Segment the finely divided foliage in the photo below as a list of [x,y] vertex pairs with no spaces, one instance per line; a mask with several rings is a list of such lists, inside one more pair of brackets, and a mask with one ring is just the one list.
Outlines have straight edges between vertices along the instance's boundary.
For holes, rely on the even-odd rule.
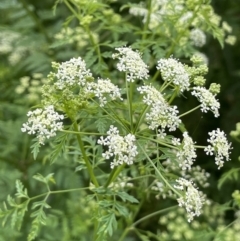
[[[200,216],[205,199],[192,182],[189,175],[190,180],[185,180],[186,172],[191,172],[192,167],[197,157],[195,143],[186,131],[183,134],[182,144],[179,138],[173,137],[170,143],[166,140],[168,131],[175,132],[181,123],[177,106],[168,104],[164,91],[169,85],[174,88],[178,88],[182,92],[190,89],[190,76],[185,70],[184,65],[172,57],[167,59],[160,59],[157,64],[157,68],[161,73],[164,82],[162,88],[140,83],[136,90],[142,97],[142,104],[145,108],[141,115],[141,121],[145,121],[150,130],[156,130],[161,134],[161,143],[172,146],[173,150],[177,150],[175,156],[180,172],[183,176],[176,180],[177,185],[172,186],[178,196],[177,200],[180,207],[185,207],[189,223],[196,216]],[[105,79],[99,78],[95,82],[83,59],[81,57],[59,64],[55,64],[58,73],[50,75],[56,78],[54,85],[57,91],[76,86],[86,92],[86,100],[91,104],[93,97],[98,98],[100,107],[105,108],[106,102],[113,100],[123,102],[124,100],[121,94],[121,89],[112,83],[110,79]],[[113,169],[124,164],[131,165],[136,162],[139,151],[137,144],[142,135],[137,136],[125,129],[126,134],[121,134],[120,129],[112,125],[107,132],[107,137],[101,136],[96,143],[108,148],[102,153],[102,157],[106,160],[110,160],[110,167]],[[63,130],[63,116],[54,111],[54,106],[48,106],[43,109],[37,109],[28,113],[29,118],[27,123],[23,125],[22,131],[31,134],[37,134],[37,138],[40,144],[44,144],[45,139],[55,136],[57,131]],[[148,78],[148,67],[143,61],[139,52],[135,51],[128,47],[116,48],[119,53],[113,54],[113,58],[117,58],[120,61],[116,64],[118,70],[126,73],[126,81],[131,83],[138,79],[143,80]],[[208,155],[216,155],[215,160],[219,168],[224,164],[224,157],[229,161],[229,155],[230,145],[227,141],[224,133],[218,129],[209,133],[211,138],[207,140],[211,144],[204,149]],[[201,102],[201,108],[202,112],[212,111],[217,118],[219,105],[212,93],[203,87],[195,86],[192,92]],[[131,105],[130,100],[132,93],[127,95],[128,101],[127,103]],[[125,123],[121,122],[121,119],[117,119],[122,129]],[[99,184],[93,179],[95,186]],[[181,190],[182,194],[178,193],[177,190]],[[73,96],[79,94],[73,92]],[[152,190],[160,190],[158,184],[158,188]],[[188,70],[192,68],[188,65]],[[162,193],[165,198],[166,194]],[[125,91],[130,91],[130,88]],[[155,134],[152,134],[154,139]],[[159,137],[160,134],[155,135]]]
[[[26,113],[28,119],[22,126],[21,131],[36,136],[32,145],[32,152],[36,160],[39,150],[43,150],[38,162],[50,162],[49,173],[45,177],[39,174],[33,176],[46,190],[31,198],[33,191],[28,191],[19,180],[16,184],[17,193],[13,199],[10,195],[0,210],[0,217],[4,217],[4,225],[10,219],[10,225],[20,227],[26,212],[31,212],[32,223],[27,240],[33,241],[41,231],[41,226],[56,222],[56,228],[63,227],[59,235],[65,240],[73,240],[79,237],[89,240],[99,241],[136,239],[147,240],[154,239],[164,241],[182,240],[180,236],[164,236],[162,230],[156,235],[144,230],[138,230],[138,224],[169,210],[156,210],[143,216],[144,202],[155,197],[160,200],[158,206],[172,203],[161,199],[173,199],[182,212],[178,218],[182,217],[194,226],[196,217],[203,214],[209,200],[198,187],[203,190],[209,186],[209,174],[203,167],[206,163],[202,159],[201,166],[197,165],[197,149],[210,157],[219,169],[230,159],[231,145],[227,140],[225,133],[218,128],[210,132],[207,147],[196,142],[192,131],[185,122],[187,115],[195,111],[211,112],[218,118],[220,105],[216,97],[220,90],[220,85],[214,83],[205,88],[208,58],[196,48],[206,45],[207,33],[214,35],[222,46],[225,37],[231,42],[231,28],[225,23],[220,27],[220,20],[206,0],[161,0],[140,2],[139,4],[128,3],[118,10],[121,1],[106,1],[112,4],[106,4],[102,1],[57,0],[55,7],[59,4],[67,7],[72,14],[64,23],[65,29],[54,37],[60,42],[51,44],[51,48],[68,46],[61,55],[48,50],[47,55],[56,58],[63,59],[67,56],[82,55],[60,63],[52,62],[52,69],[36,99],[42,101],[36,104],[37,108]],[[0,36],[0,54],[12,52],[12,45],[20,35],[9,32],[6,36],[8,43]],[[183,111],[176,98],[192,98],[196,97],[200,104],[192,109]],[[65,210],[58,212],[53,209],[52,195],[59,195],[71,192],[80,192],[75,195],[62,195],[60,207]],[[31,168],[20,167],[24,172],[24,182],[35,168],[30,165],[34,162],[24,153],[22,157]],[[30,79],[23,77],[22,87],[16,88],[16,93],[22,94]],[[53,213],[64,218],[59,224],[53,217]],[[8,60],[13,64],[20,59],[13,56]],[[187,231],[182,239],[193,240],[194,235],[189,238]],[[49,239],[40,233],[39,240]],[[64,183],[62,190],[58,190],[60,181]],[[135,231],[134,235],[127,237],[129,231]],[[163,217],[160,224],[165,230]],[[58,166],[54,169],[55,161]],[[71,21],[71,28],[67,26]],[[208,237],[212,238],[212,232]]]

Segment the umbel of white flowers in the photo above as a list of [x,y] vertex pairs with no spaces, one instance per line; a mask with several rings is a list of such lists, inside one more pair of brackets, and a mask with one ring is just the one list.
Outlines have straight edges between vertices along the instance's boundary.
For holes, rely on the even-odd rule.
[[[49,88],[44,88],[45,92],[49,89],[52,96],[60,94],[65,91],[72,92],[72,96],[81,95],[85,102],[90,102],[95,98],[94,103],[98,103],[99,107],[103,108],[110,102],[114,100],[123,101],[120,88],[112,83],[110,79],[105,79],[99,78],[95,80],[91,72],[86,67],[85,61],[80,57],[69,60],[61,64],[53,63],[57,73],[50,73],[49,78]],[[189,222],[196,216],[200,215],[205,198],[192,181],[186,179],[187,177],[184,173],[191,171],[196,157],[195,143],[186,131],[184,132],[182,142],[177,138],[172,137],[170,142],[166,140],[167,144],[172,146],[173,150],[176,150],[176,156],[177,164],[185,178],[181,178],[177,179],[174,188],[182,191],[182,195],[178,200],[179,205],[186,209]],[[164,94],[159,91],[158,88],[148,84],[144,84],[137,87],[137,91],[142,95],[142,102],[146,107],[145,123],[147,124],[149,129],[158,132],[157,136],[163,143],[167,138],[166,130],[171,131],[175,131],[181,123],[177,106],[170,105],[165,98]],[[215,97],[216,91],[212,91],[198,85],[193,81],[196,86],[190,87],[190,73],[186,71],[187,67],[172,57],[167,59],[161,59],[158,61],[157,68],[160,72],[163,80],[167,86],[175,87],[182,92],[192,89],[192,95],[196,96],[200,103],[201,111],[205,113],[209,111],[213,112],[214,116],[218,118],[220,105],[218,101]],[[126,164],[129,165],[133,164],[138,154],[136,136],[131,133],[125,135],[121,135],[117,127],[111,125],[106,137],[101,136],[96,143],[107,147],[107,150],[103,152],[102,156],[106,159],[111,160],[110,165],[112,169],[120,165]],[[30,134],[36,135],[38,142],[42,145],[51,137],[55,136],[57,132],[63,130],[63,122],[64,116],[57,113],[54,109],[54,101],[50,99],[44,107],[28,112],[28,121],[24,123],[21,130]],[[116,48],[119,53],[113,54],[113,58],[118,60],[117,69],[121,72],[125,73],[126,81],[131,82],[138,80],[147,80],[149,71],[148,67],[143,61],[139,52],[135,51],[128,47]],[[228,161],[231,148],[231,144],[228,143],[224,133],[218,129],[209,133],[210,137],[208,140],[209,144],[204,150],[207,155],[215,155],[215,162],[219,169],[223,166],[225,159]],[[78,91],[74,91],[76,87]]]

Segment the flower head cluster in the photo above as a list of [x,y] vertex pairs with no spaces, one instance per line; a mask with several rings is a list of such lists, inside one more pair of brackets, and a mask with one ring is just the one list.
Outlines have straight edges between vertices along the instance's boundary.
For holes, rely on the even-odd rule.
[[150,106],[150,111],[146,115],[146,119],[149,124],[149,128],[153,130],[159,127],[164,131],[165,127],[169,128],[169,131],[175,131],[181,122],[181,120],[177,117],[178,111],[176,106],[169,106],[159,91],[158,91],[152,86],[142,86],[137,88],[138,91],[142,94],[144,94],[143,101],[143,102],[149,106]]
[[181,92],[188,89],[190,85],[189,78],[189,76],[185,69],[183,64],[179,62],[175,59],[170,57],[171,58],[165,59],[160,59],[158,62],[157,68],[161,73],[162,77],[164,81],[172,82],[174,85],[179,86]]
[[157,180],[156,179],[151,187],[151,190],[158,192],[157,193],[155,197],[157,198],[155,199],[160,199],[161,196],[164,199],[168,197],[175,198],[177,198],[177,195],[170,189],[161,181]]
[[185,194],[181,197],[177,199],[178,202],[180,207],[184,207],[185,208],[187,212],[188,222],[190,222],[193,220],[194,216],[198,216],[201,214],[201,210],[205,201],[205,199],[203,195],[200,191],[198,191],[194,184],[194,183],[183,178],[176,179],[177,185],[174,185],[174,188],[179,189],[177,190],[185,191]]
[[133,164],[134,159],[138,153],[137,148],[135,144],[136,139],[134,135],[130,134],[127,135],[123,137],[119,135],[119,132],[117,128],[111,125],[109,131],[107,132],[108,136],[104,139],[102,136],[98,141],[98,144],[106,146],[108,146],[108,151],[104,151],[106,152],[101,155],[106,159],[109,159],[114,156],[114,158],[110,165],[111,165],[112,170],[115,166],[123,165],[121,164],[125,163],[129,165]]
[[192,30],[191,30],[190,34],[190,38],[193,43],[193,45],[197,47],[201,47],[206,44],[206,36],[204,32],[201,30],[196,28]]
[[100,104],[101,108],[102,107],[107,103],[107,100],[106,93],[110,98],[112,100],[118,99],[122,100],[120,90],[116,85],[112,84],[110,80],[108,79],[104,80],[99,78],[97,82],[98,83],[92,82],[88,83],[87,86],[87,91],[94,94],[95,96],[99,98]]
[[215,162],[219,169],[223,166],[224,162],[224,160],[225,158],[227,162],[228,161],[230,160],[229,156],[231,148],[231,143],[228,143],[225,133],[218,128],[217,130],[212,130],[214,131],[210,132],[209,133],[210,138],[206,140],[210,143],[204,150],[205,151],[207,155],[215,155]]
[[210,92],[210,91],[203,87],[197,86],[198,87],[194,87],[192,92],[190,93],[194,96],[196,96],[201,103],[201,111],[205,113],[210,110],[212,111],[215,117],[217,117],[219,116],[219,112],[218,110],[220,107],[220,103],[216,100],[215,95]]
[[137,79],[143,80],[148,78],[148,71],[149,73],[148,67],[143,61],[139,52],[138,51],[134,51],[129,47],[122,47],[120,48],[116,48],[116,50],[120,53],[113,54],[112,56],[114,60],[116,58],[120,60],[117,64],[117,69],[122,72],[125,72],[127,75],[127,81],[132,82]]
[[180,142],[178,145],[180,149],[179,150],[176,154],[177,159],[179,163],[179,165],[182,170],[186,170],[186,169],[190,170],[196,157],[197,157],[196,152],[196,150],[194,146],[194,143],[191,137],[190,138],[187,132],[185,132],[184,131],[183,136],[184,137],[181,145]]
[[53,75],[58,79],[55,83],[55,85],[58,89],[62,90],[66,88],[77,86],[85,86],[88,79],[92,79],[92,73],[90,73],[90,71],[86,69],[86,64],[84,60],[80,57],[76,58],[73,58],[68,61],[61,63],[58,67],[57,73]]
[[28,122],[24,123],[22,128],[21,129],[22,132],[26,132],[29,134],[37,134],[37,138],[39,142],[39,143],[43,145],[45,140],[56,135],[56,131],[61,130],[63,125],[63,124],[60,120],[64,119],[64,116],[59,114],[58,113],[54,111],[54,107],[51,105],[41,109],[39,108],[33,111],[29,111],[27,114],[28,118]]

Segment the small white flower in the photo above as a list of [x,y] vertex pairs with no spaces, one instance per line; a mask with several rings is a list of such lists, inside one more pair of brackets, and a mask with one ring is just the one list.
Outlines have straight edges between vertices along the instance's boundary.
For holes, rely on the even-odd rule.
[[119,61],[117,64],[117,69],[122,72],[125,72],[127,75],[127,81],[132,82],[133,82],[137,79],[143,80],[148,78],[148,71],[149,73],[148,67],[143,61],[139,52],[138,51],[134,51],[129,47],[123,47],[119,48],[115,49],[120,53],[114,54],[112,55],[113,59],[117,58]]
[[197,156],[196,154],[196,150],[194,146],[194,143],[191,137],[189,137],[187,132],[184,132],[183,135],[184,138],[183,139],[182,144],[179,151],[176,153],[177,159],[182,170],[186,170],[186,169],[190,170]]
[[180,140],[179,138],[172,138],[172,140],[171,141],[173,145],[177,146],[181,145]]
[[99,78],[96,84],[93,82],[87,83],[87,92],[92,93],[97,97],[98,97],[100,102],[100,106],[103,107],[107,102],[107,98],[108,96],[111,100],[115,100],[118,99],[122,100],[120,90],[116,85],[112,84],[110,80],[108,79],[104,80]]
[[186,72],[183,64],[179,62],[175,59],[170,57],[171,58],[165,59],[160,59],[158,62],[157,68],[161,73],[162,77],[164,81],[172,82],[174,85],[179,86],[181,92],[185,91],[183,90],[188,90],[190,85],[188,72]]
[[201,47],[206,44],[206,37],[205,33],[201,30],[196,28],[196,29],[191,30],[190,34],[190,38],[193,43],[193,45],[195,45],[197,47]]
[[55,85],[58,89],[62,90],[66,88],[78,86],[82,86],[81,87],[85,86],[88,78],[92,78],[92,73],[90,73],[90,71],[86,69],[86,64],[84,60],[80,57],[76,58],[73,58],[68,61],[61,63],[58,68],[57,73],[53,75],[58,79],[55,83]]
[[63,124],[60,120],[64,119],[64,115],[59,115],[58,113],[54,111],[54,107],[51,105],[49,106],[48,106],[43,109],[37,109],[33,111],[29,111],[27,114],[28,118],[28,122],[24,123],[22,128],[21,129],[22,132],[26,132],[29,134],[37,134],[37,138],[40,144],[44,145],[45,140],[56,135],[57,130],[62,130],[63,126]]
[[209,110],[213,112],[214,116],[217,117],[219,116],[219,112],[218,109],[220,108],[220,104],[216,98],[214,97],[217,95],[212,94],[210,91],[203,87],[197,86],[198,87],[193,87],[193,91],[190,93],[194,96],[196,96],[201,103],[201,111],[205,113],[209,111]]
[[174,188],[178,189],[182,191],[185,191],[185,194],[181,197],[177,199],[178,203],[180,207],[184,207],[187,212],[188,222],[190,222],[193,220],[194,216],[198,216],[201,214],[201,210],[205,201],[205,199],[202,193],[195,187],[194,183],[183,178],[180,178],[175,181],[179,184],[178,185],[174,185]]
[[98,140],[98,144],[106,146],[108,146],[108,150],[103,153],[102,155],[105,159],[109,159],[114,156],[114,158],[110,165],[112,169],[116,166],[123,165],[121,164],[125,163],[129,165],[133,164],[134,159],[138,153],[137,148],[135,144],[136,139],[134,135],[130,134],[127,135],[123,137],[119,135],[119,132],[117,128],[111,125],[109,130],[107,133],[108,135],[105,139],[102,137]]
[[142,86],[137,88],[138,91],[142,94],[144,94],[143,98],[143,102],[149,106],[150,106],[150,110],[146,115],[146,119],[149,124],[149,128],[153,130],[159,127],[160,127],[163,132],[165,128],[168,128],[170,132],[171,131],[175,131],[178,127],[181,122],[181,120],[177,117],[178,111],[176,106],[169,106],[159,91],[158,91],[152,86]]
[[218,128],[217,130],[212,130],[214,131],[210,132],[209,133],[210,138],[207,140],[210,144],[203,150],[205,151],[207,155],[213,155],[214,152],[215,156],[215,162],[219,169],[223,166],[224,162],[224,160],[225,158],[227,162],[228,161],[230,160],[230,156],[229,158],[231,147],[231,143],[228,143],[225,133]]

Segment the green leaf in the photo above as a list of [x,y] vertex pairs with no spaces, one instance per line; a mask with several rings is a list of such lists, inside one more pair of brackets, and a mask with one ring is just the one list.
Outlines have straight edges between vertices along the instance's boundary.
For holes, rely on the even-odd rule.
[[35,142],[31,147],[32,151],[30,152],[33,153],[33,157],[35,161],[39,152],[39,150],[40,144],[36,138],[32,141],[36,141]]
[[118,192],[116,193],[124,202],[127,201],[128,201],[132,203],[139,203],[139,201],[137,199],[125,192]]
[[113,231],[117,229],[117,223],[116,218],[114,213],[113,212],[111,213],[106,215],[102,217],[101,217],[100,221],[101,223],[101,227],[98,231],[98,235],[99,234],[105,231],[106,232],[110,235],[108,236],[112,236],[113,232]]
[[128,209],[124,206],[122,205],[118,202],[116,202],[114,206],[118,211],[120,215],[125,216],[123,217],[128,217],[129,215]]
[[105,132],[107,128],[107,123],[106,119],[100,117],[94,122],[96,125],[97,129],[99,132],[100,133],[105,133]]
[[16,181],[16,185],[17,193],[15,195],[20,198],[22,197],[23,198],[27,198],[27,199],[29,198],[27,193],[27,189],[25,188],[24,187],[20,180],[18,180]]
[[106,44],[106,46],[112,47],[113,48],[125,46],[127,43],[126,41],[117,41],[115,42]]
[[64,133],[58,137],[55,141],[55,143],[59,143],[54,146],[54,149],[50,155],[50,160],[51,164],[55,162],[57,159],[58,158],[65,152],[66,140],[67,142],[68,134],[66,133]]
[[51,173],[49,174],[45,177],[38,173],[39,174],[34,175],[33,177],[34,179],[44,183],[47,184],[51,181],[51,182],[55,183],[55,181],[53,177],[54,173]]

